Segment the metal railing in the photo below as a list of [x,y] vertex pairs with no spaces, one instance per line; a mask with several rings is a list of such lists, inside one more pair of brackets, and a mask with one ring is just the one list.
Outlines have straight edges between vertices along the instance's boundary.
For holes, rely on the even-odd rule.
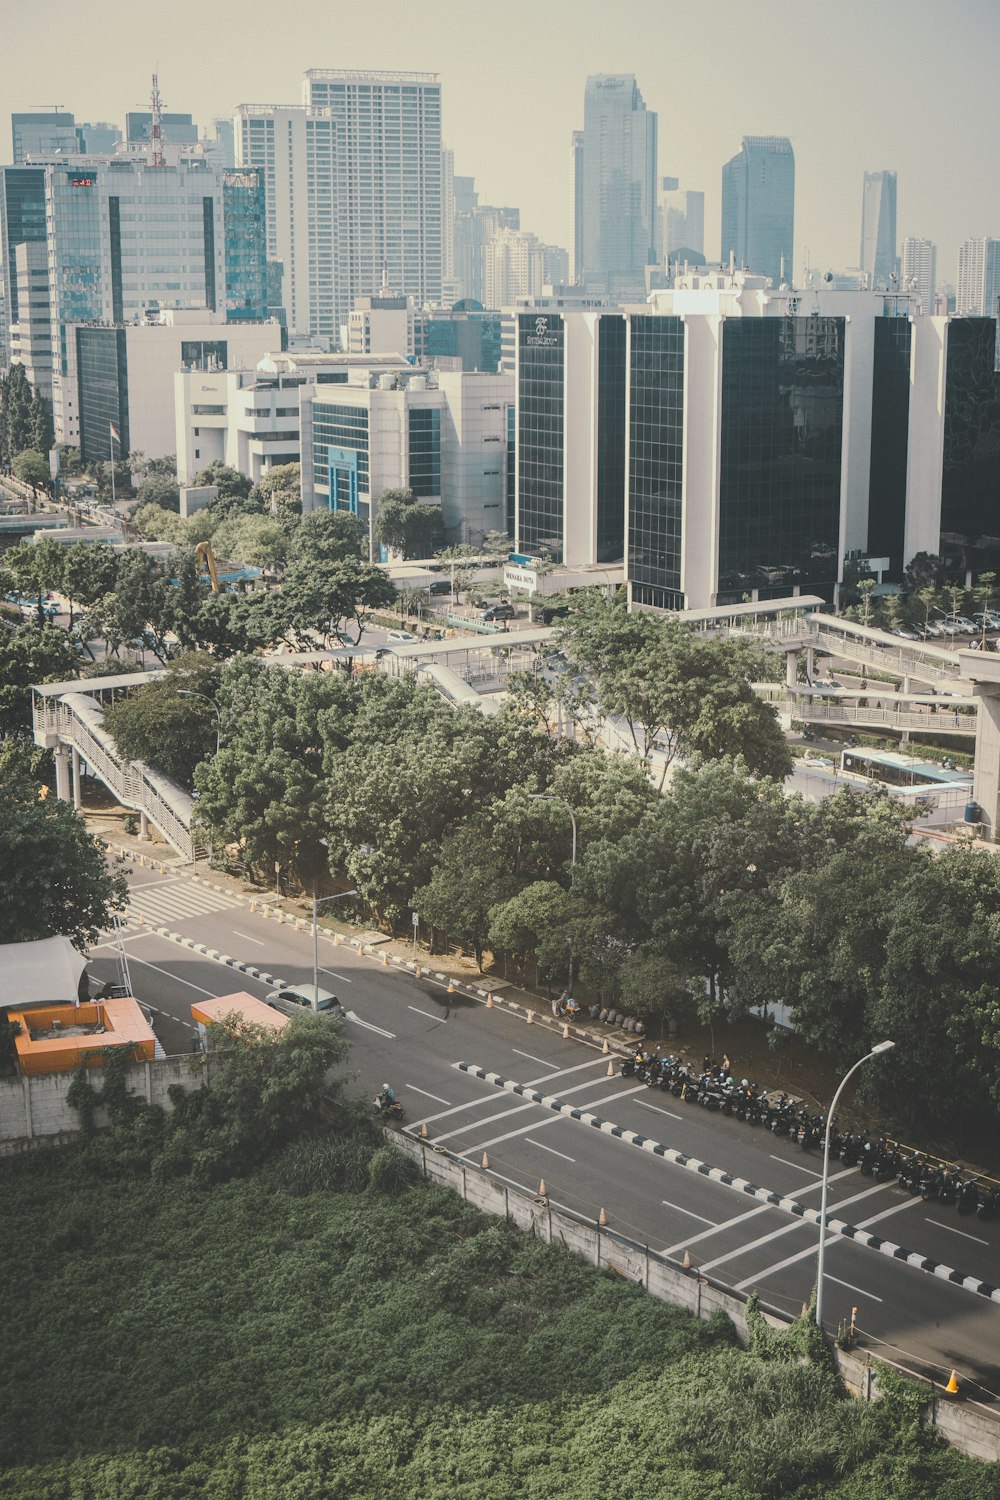
[[208,853],[207,841],[191,829],[195,803],[190,795],[140,762],[124,761],[117,755],[109,736],[99,725],[100,708],[88,701],[85,709],[71,700],[78,695],[68,694],[58,698],[35,695],[33,706],[35,743],[45,744],[47,736],[55,736],[62,742],[75,748],[86,763],[124,807],[145,814],[167,841],[185,860],[192,862]]

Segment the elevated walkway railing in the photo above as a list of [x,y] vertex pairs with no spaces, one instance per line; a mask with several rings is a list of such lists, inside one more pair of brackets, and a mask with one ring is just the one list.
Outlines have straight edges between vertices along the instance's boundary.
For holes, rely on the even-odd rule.
[[123,761],[118,755],[110,736],[102,725],[103,713],[97,704],[83,694],[67,693],[58,697],[35,694],[33,703],[34,737],[37,744],[51,748],[53,740],[76,749],[82,758],[122,805],[145,815],[183,859],[192,862],[208,853],[207,841],[192,831],[194,800],[188,793],[141,762]]
[[959,681],[960,666],[957,654],[945,648],[921,642],[904,642],[888,633],[834,616],[816,613],[767,621],[749,619],[745,622],[723,627],[721,633],[728,635],[744,635],[766,642],[773,642],[785,649],[814,647],[891,672],[902,677],[914,677],[924,681]]

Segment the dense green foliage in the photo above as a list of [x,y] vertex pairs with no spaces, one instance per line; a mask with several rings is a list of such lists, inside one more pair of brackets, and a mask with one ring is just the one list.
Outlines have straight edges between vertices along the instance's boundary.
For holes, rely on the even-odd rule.
[[49,476],[47,456],[54,440],[50,402],[42,396],[38,388],[30,385],[23,365],[14,362],[0,377],[0,462],[14,463],[18,456],[28,451],[41,455],[44,461],[44,474],[40,476],[38,483],[47,483]]
[[373,526],[375,540],[385,546],[401,553],[404,558],[430,558],[442,547],[444,537],[443,520],[440,506],[419,501],[411,489],[384,489],[378,499]]
[[6,1500],[228,1499],[273,1497],[431,1500],[625,1496],[646,1500],[985,1500],[999,1493],[997,1470],[943,1450],[896,1399],[864,1406],[844,1398],[826,1366],[738,1350],[724,1318],[704,1324],[472,1210],[447,1190],[389,1183],[363,1133],[347,1132],[338,1166],[332,1140],[293,1144],[254,1174],[203,1190],[187,1179],[160,1184],[101,1182],[78,1150],[4,1162],[0,1249],[32,1295],[9,1298],[0,1386],[5,1435],[0,1494]]
[[0,943],[22,942],[59,935],[69,936],[80,949],[97,940],[99,932],[110,925],[112,912],[126,906],[127,889],[124,877],[109,870],[103,846],[89,834],[70,803],[58,801],[53,795],[40,796],[40,786],[17,770],[4,780],[4,793],[0,801]]

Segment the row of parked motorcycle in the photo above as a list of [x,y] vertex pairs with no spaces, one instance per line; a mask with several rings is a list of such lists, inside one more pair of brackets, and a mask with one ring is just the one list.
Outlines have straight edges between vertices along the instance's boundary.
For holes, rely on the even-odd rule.
[[[734,1080],[727,1057],[720,1066],[706,1058],[701,1068],[672,1055],[662,1057],[639,1048],[622,1062],[621,1076],[634,1076],[651,1088],[660,1088],[677,1098],[784,1136],[804,1150],[824,1146],[826,1116],[810,1111],[799,1099],[782,1092],[763,1090],[746,1079]],[[988,1182],[953,1165],[943,1163],[882,1136],[873,1136],[867,1131],[840,1131],[834,1116],[830,1140],[830,1157],[880,1182],[896,1181],[902,1189],[927,1200],[955,1206],[961,1215],[976,1214],[981,1221],[991,1220],[1000,1210],[1000,1184]]]

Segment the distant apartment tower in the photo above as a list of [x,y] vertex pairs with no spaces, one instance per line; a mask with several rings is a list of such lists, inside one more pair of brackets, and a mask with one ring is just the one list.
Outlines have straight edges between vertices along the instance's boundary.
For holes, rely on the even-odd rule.
[[889,170],[864,173],[861,240],[859,265],[870,289],[884,288],[899,271],[896,247],[897,173]]
[[578,191],[576,214],[582,246],[582,267],[577,265],[577,278],[590,286],[641,294],[645,291],[645,267],[658,261],[657,208],[657,114],[647,109],[633,74],[599,74],[588,77],[585,91],[582,160],[574,153]]
[[724,165],[722,175],[722,232],[721,259],[724,265],[733,257],[735,266],[770,278],[776,287],[783,279],[790,280],[793,274],[795,165],[792,145],[788,138],[773,136],[744,136],[739,153]]
[[377,293],[384,279],[419,304],[440,300],[443,261],[442,206],[441,88],[436,74],[311,69],[305,75],[302,106],[240,105],[235,116],[237,162],[264,172],[267,205],[268,255],[284,267],[284,301],[291,330],[338,340],[356,298]]
[[486,271],[487,247],[495,236],[505,230],[520,231],[520,210],[514,207],[479,204],[473,178],[456,179],[455,252],[454,270],[456,283],[461,289],[463,299],[487,304]]
[[904,243],[902,249],[902,287],[904,291],[912,292],[918,300],[921,311],[927,315],[935,314],[936,280],[936,245],[928,239],[910,236]]
[[1000,292],[1000,240],[985,237],[966,240],[959,248],[958,274],[955,312],[959,316],[997,317]]
[[574,230],[573,247],[573,275],[575,282],[582,278],[584,261],[583,242],[583,185],[584,131],[573,131],[571,154],[572,200]]

